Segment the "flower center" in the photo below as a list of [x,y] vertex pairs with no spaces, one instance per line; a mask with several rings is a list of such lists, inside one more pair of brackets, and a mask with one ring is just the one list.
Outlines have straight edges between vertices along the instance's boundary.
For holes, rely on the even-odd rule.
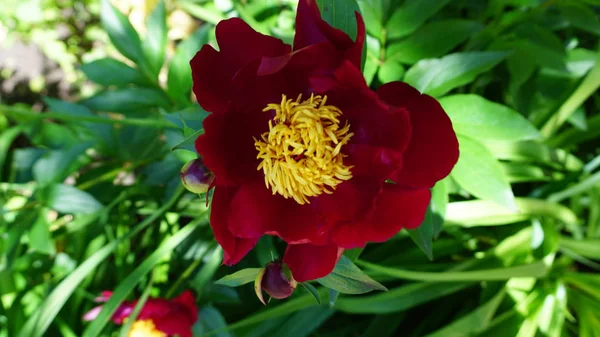
[[292,198],[300,204],[310,203],[308,197],[318,196],[323,193],[331,194],[338,184],[351,178],[351,166],[344,165],[343,160],[345,155],[341,153],[342,146],[346,144],[354,134],[349,131],[350,126],[347,122],[342,128],[339,118],[342,114],[339,108],[326,104],[327,96],[322,97],[313,95],[309,99],[302,101],[300,95],[296,100],[288,99],[284,94],[280,104],[269,104],[263,111],[275,110],[275,117],[269,123],[269,131],[262,134],[260,140],[255,139],[255,146],[258,152],[257,158],[261,160],[258,169],[264,172],[266,186],[271,189],[273,194],[277,193],[286,198]]
[[157,329],[153,321],[148,319],[149,320],[136,320],[133,324],[129,333],[127,337],[167,337],[167,334]]

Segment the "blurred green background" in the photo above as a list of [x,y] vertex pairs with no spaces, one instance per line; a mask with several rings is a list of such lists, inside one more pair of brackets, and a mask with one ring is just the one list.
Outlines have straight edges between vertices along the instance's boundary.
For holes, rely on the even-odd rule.
[[92,323],[82,323],[81,316],[94,305],[92,299],[103,290],[115,290],[115,301],[138,298],[144,293],[169,298],[188,288],[196,292],[200,317],[193,330],[196,336],[376,337],[399,336],[503,336],[533,337],[600,336],[600,59],[600,0],[358,0],[320,0],[318,4],[336,9],[325,20],[354,35],[352,8],[359,8],[367,24],[364,76],[371,87],[399,79],[440,100],[459,135],[461,158],[450,176],[436,185],[426,219],[418,230],[401,232],[387,243],[368,245],[362,252],[352,252],[356,265],[390,290],[359,295],[338,294],[314,283],[323,302],[320,306],[306,290],[299,287],[291,298],[271,301],[265,308],[255,297],[251,284],[231,289],[213,281],[242,268],[263,266],[284,249],[281,241],[266,236],[236,268],[221,266],[222,253],[209,230],[205,198],[183,191],[177,174],[184,163],[196,157],[192,147],[207,113],[194,102],[189,61],[205,42],[215,45],[214,26],[223,19],[239,16],[258,31],[292,43],[296,2],[292,0],[146,0],[1,0],[0,5],[0,255],[0,337],[75,336],[126,336],[127,330],[108,322],[108,310]]

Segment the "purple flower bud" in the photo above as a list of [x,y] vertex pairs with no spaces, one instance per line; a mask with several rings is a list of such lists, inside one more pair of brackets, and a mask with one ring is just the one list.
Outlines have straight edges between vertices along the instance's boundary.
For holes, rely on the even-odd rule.
[[199,158],[190,161],[184,165],[180,172],[180,176],[183,184],[185,188],[189,191],[193,193],[199,194],[207,192],[214,179],[214,176],[203,163],[203,161]]
[[[298,283],[293,278],[290,269],[286,265],[279,261],[275,261],[267,264],[259,276],[260,288],[257,289],[257,296],[259,291],[263,290],[273,298],[282,299],[289,297],[294,291]],[[262,294],[260,294],[259,298],[264,303],[262,299]]]

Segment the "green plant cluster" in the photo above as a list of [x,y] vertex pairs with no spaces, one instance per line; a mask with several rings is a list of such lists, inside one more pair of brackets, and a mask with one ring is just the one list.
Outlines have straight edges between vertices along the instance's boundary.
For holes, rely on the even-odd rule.
[[[292,42],[295,2],[270,0],[174,1],[167,4],[200,19],[204,24],[168,53],[166,6],[161,0],[147,17],[145,34],[138,34],[126,17],[106,0],[102,0],[99,12],[102,27],[124,59],[102,58],[80,66],[86,77],[102,89],[74,103],[46,97],[47,112],[37,113],[26,105],[0,106],[0,116],[7,120],[0,133],[0,336],[38,337],[43,336],[127,336],[127,331],[108,322],[120,301],[147,295],[169,298],[188,288],[197,293],[200,318],[194,327],[195,336],[281,336],[292,337],[317,336],[437,336],[600,337],[600,169],[600,28],[598,0],[358,0],[318,0],[326,21],[352,36],[356,31],[353,9],[361,10],[368,32],[363,75],[373,88],[389,81],[401,80],[438,99],[450,117],[459,139],[461,157],[450,176],[437,184],[424,223],[416,230],[402,232],[390,241],[347,252],[330,278],[296,290],[292,298],[263,305],[256,299],[251,286],[227,287],[254,278],[256,269],[232,275],[238,269],[262,267],[283,251],[281,241],[263,237],[253,252],[234,268],[221,266],[222,253],[209,228],[205,197],[185,192],[179,180],[179,169],[196,155],[192,145],[207,114],[192,99],[189,60],[206,42],[215,45],[214,25],[228,17],[239,16],[258,31]],[[95,321],[84,324],[80,317],[93,306],[92,299],[104,289],[115,293]]]

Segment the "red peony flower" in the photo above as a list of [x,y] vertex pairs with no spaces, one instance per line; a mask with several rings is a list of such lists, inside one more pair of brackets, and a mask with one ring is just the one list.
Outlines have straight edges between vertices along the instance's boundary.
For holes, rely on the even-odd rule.
[[403,228],[415,228],[421,224],[430,199],[430,188],[438,181],[448,175],[458,158],[458,144],[450,120],[436,100],[401,82],[383,84],[376,92],[370,91],[359,69],[366,30],[361,16],[357,13],[357,41],[323,21],[314,0],[300,0],[296,20],[296,32],[293,48],[277,39],[257,33],[244,22],[236,18],[220,22],[215,30],[220,52],[206,44],[191,61],[195,95],[203,108],[211,113],[204,122],[205,133],[196,139],[196,149],[215,176],[211,223],[215,237],[224,250],[224,265],[234,265],[251,250],[262,235],[277,235],[288,244],[283,260],[291,269],[294,279],[300,282],[325,276],[331,272],[343,250],[364,246],[368,242],[384,242]]
[[[171,300],[161,299],[151,299],[147,300],[132,327],[127,337],[166,337],[171,336],[188,337],[192,337],[192,326],[196,322],[198,314],[194,296],[191,291],[185,291],[177,297]],[[137,300],[123,302],[112,316],[112,321],[117,324],[123,324],[133,311],[137,303]],[[103,306],[99,306],[94,308],[84,315],[83,319],[87,321],[93,320],[97,317]],[[109,291],[104,291],[102,295],[96,298],[96,302],[106,302],[113,293]]]

